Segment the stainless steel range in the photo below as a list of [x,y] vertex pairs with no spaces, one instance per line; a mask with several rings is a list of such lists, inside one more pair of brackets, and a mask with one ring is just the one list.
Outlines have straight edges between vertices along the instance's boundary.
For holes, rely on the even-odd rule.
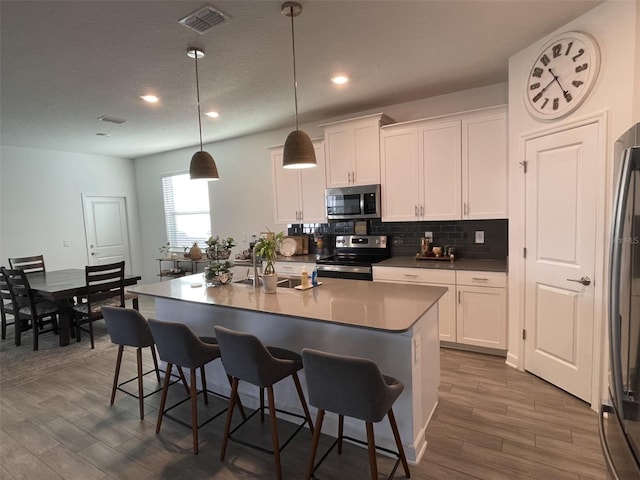
[[319,277],[330,277],[372,281],[372,265],[391,257],[387,236],[370,236],[348,235],[346,236],[336,236],[335,243],[335,254],[331,256],[316,261]]

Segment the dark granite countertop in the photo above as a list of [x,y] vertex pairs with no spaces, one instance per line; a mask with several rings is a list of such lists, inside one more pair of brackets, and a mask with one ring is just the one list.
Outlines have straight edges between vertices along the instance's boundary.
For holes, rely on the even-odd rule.
[[507,272],[507,263],[506,259],[501,260],[495,259],[467,259],[463,258],[452,261],[440,260],[418,260],[414,257],[404,256],[397,256],[376,264],[374,266],[420,268],[446,270],[463,270],[478,271]]

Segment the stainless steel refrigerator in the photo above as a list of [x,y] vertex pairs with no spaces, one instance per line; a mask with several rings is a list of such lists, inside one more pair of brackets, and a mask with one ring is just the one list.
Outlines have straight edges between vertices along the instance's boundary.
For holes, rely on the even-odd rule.
[[610,365],[608,377],[609,396],[608,402],[602,405],[600,419],[600,437],[604,455],[612,478],[616,480],[640,480],[640,124],[637,124],[617,141],[615,147],[616,174],[617,178],[613,209],[610,251],[608,332]]

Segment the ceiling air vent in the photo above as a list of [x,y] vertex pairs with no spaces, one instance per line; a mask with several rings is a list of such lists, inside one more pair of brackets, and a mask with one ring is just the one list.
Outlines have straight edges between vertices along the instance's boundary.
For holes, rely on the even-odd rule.
[[192,30],[201,34],[203,34],[213,27],[226,21],[228,17],[211,6],[206,6],[180,20],[179,23]]
[[126,122],[128,120],[106,115],[101,115],[103,116],[97,117],[97,119],[107,123],[122,124]]

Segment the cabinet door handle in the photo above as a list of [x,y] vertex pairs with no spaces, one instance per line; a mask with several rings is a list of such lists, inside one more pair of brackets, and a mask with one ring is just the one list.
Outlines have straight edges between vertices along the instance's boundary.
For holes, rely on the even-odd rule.
[[424,216],[424,205],[420,205],[420,216]]
[[303,219],[303,211],[299,211],[299,220],[302,221]]
[[352,171],[352,183],[354,183],[355,185],[356,180],[356,176],[355,171]]
[[414,206],[414,216],[416,216],[417,218],[418,214],[418,206],[416,203]]
[[488,278],[472,277],[472,281],[484,282],[488,282],[489,280]]
[[467,216],[468,214],[468,206],[467,202],[464,202],[463,205],[463,212],[464,216]]
[[461,304],[461,291],[458,291],[458,304]]
[[418,278],[418,275],[416,274],[404,274],[405,277],[412,278]]

